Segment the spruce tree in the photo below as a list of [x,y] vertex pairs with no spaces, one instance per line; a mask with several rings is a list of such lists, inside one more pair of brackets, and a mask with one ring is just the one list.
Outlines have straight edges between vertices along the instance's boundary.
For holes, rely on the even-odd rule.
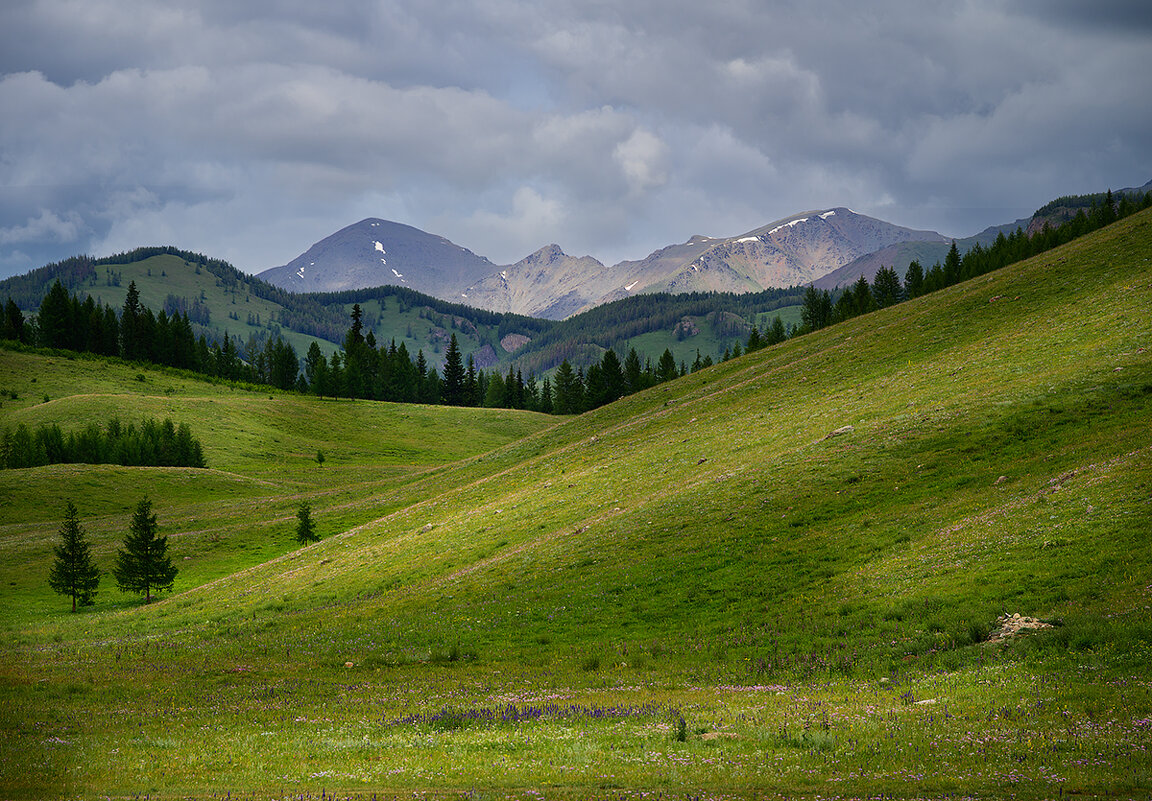
[[785,326],[780,316],[778,314],[773,320],[767,339],[768,344],[773,345],[784,341],[787,337]]
[[609,348],[603,355],[601,363],[604,385],[604,403],[610,403],[628,394],[629,387],[623,367],[617,355],[613,349]]
[[151,501],[146,498],[139,502],[131,520],[129,533],[123,542],[124,548],[118,551],[113,574],[118,586],[123,591],[145,594],[145,603],[150,603],[153,591],[171,590],[177,571],[167,553],[167,537],[156,536],[158,529],[156,516],[151,513]]
[[579,401],[577,395],[575,374],[569,362],[565,358],[556,372],[553,390],[553,410],[555,414],[563,415],[579,413]]
[[[908,269],[905,275],[905,290],[908,298],[912,298],[917,297],[923,293],[925,276],[923,268],[918,260],[914,260],[909,263]],[[998,239],[1003,238],[1002,232]]]
[[9,295],[5,307],[2,331],[0,329],[0,338],[18,341],[24,341],[26,337],[23,313]]
[[950,286],[962,280],[961,269],[961,258],[958,251],[956,241],[952,240],[950,250],[946,256],[943,271],[944,286]]
[[670,349],[666,349],[660,358],[656,371],[656,379],[659,384],[679,377],[679,372],[676,366],[674,357]]
[[899,277],[893,267],[881,267],[877,272],[873,281],[873,295],[876,306],[882,308],[899,303],[902,299],[902,289]]
[[93,564],[84,531],[79,522],[77,510],[72,502],[68,502],[64,521],[60,530],[61,542],[55,549],[55,561],[49,573],[49,585],[57,593],[71,596],[73,613],[77,608],[77,602],[82,606],[93,605],[99,582],[100,570]]
[[637,353],[634,347],[631,347],[624,362],[623,369],[628,389],[627,391],[631,393],[638,392],[646,386],[644,379],[643,370]]
[[296,516],[298,520],[296,534],[296,539],[301,545],[305,545],[319,541],[320,537],[315,530],[315,525],[311,518],[311,508],[309,503],[305,501],[301,503],[297,511]]
[[123,358],[130,361],[143,359],[146,352],[143,341],[143,310],[140,303],[139,294],[134,281],[130,281],[120,320],[120,351]]
[[445,360],[441,382],[441,398],[444,404],[452,406],[462,406],[467,405],[465,396],[466,374],[456,335],[452,332]]

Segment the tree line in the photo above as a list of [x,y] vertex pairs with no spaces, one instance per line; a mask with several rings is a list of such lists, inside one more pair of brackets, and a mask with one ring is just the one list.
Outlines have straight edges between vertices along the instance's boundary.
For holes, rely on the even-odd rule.
[[443,374],[426,359],[421,348],[413,358],[404,343],[377,344],[373,331],[364,328],[362,307],[357,302],[350,313],[351,324],[343,339],[342,348],[327,359],[314,340],[305,358],[302,385],[308,392],[323,397],[361,398],[394,402],[506,408],[551,411],[551,390],[547,379],[542,384],[532,375],[525,379],[521,371],[509,367],[508,375],[476,368],[473,356],[469,355],[465,364],[456,334],[451,334],[443,365]]
[[82,302],[75,293],[69,294],[57,278],[41,301],[35,320],[27,320],[11,296],[5,304],[0,338],[42,347],[68,350],[174,367],[229,380],[271,385],[284,389],[298,388],[299,360],[294,348],[277,334],[250,338],[245,348],[226,332],[222,341],[208,339],[206,335],[195,336],[190,314],[203,314],[195,303],[184,309],[180,303],[165,303],[176,307],[171,315],[164,309],[156,314],[142,303],[134,281],[130,282],[124,304],[119,313],[109,305],[98,306],[90,294]]
[[58,424],[41,424],[34,431],[22,422],[13,429],[4,428],[0,435],[0,469],[18,469],[55,464],[116,464],[124,466],[169,466],[202,468],[206,466],[202,446],[186,423],[175,425],[171,419],[162,420],[146,419],[138,426],[131,423],[125,425],[114,416],[104,428],[92,422],[81,430],[64,433]]
[[1124,194],[1117,203],[1110,190],[1102,195],[1085,197],[1099,201],[1087,211],[1081,207],[1072,219],[1054,227],[1045,222],[1041,230],[1030,236],[1018,227],[1010,236],[1000,232],[992,245],[985,247],[977,243],[962,256],[954,239],[942,265],[939,261],[926,270],[918,260],[911,260],[902,282],[894,267],[882,267],[875,275],[871,284],[863,274],[852,286],[843,289],[834,301],[832,292],[809,286],[804,295],[799,333],[806,333],[863,314],[938,290],[993,271],[1050,250],[1152,205],[1152,192],[1134,196]]

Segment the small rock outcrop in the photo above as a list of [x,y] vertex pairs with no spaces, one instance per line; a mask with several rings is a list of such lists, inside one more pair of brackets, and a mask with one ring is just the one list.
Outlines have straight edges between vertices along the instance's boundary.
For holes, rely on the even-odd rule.
[[1051,629],[1052,625],[1035,618],[1022,616],[1017,613],[1012,615],[1006,614],[997,619],[995,628],[990,635],[987,642],[992,643],[1004,642],[1018,636],[1029,630]]

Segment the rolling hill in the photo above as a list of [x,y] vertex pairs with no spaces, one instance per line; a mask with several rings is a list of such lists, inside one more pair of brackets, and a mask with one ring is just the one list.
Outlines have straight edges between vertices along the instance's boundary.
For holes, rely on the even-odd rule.
[[[1146,211],[1024,263],[717,365],[560,424],[520,413],[413,408],[239,392],[116,365],[28,355],[5,371],[0,423],[103,420],[108,414],[170,413],[204,437],[210,472],[77,466],[0,473],[5,509],[0,580],[7,597],[2,648],[0,793],[12,798],[52,795],[383,795],[497,793],[505,797],[637,797],[659,794],[875,797],[1145,795],[1152,781],[1149,753],[1152,553],[1152,428],[1152,212]],[[172,596],[143,607],[105,583],[95,609],[73,616],[43,583],[65,499],[76,498],[100,563],[107,565],[139,494],[153,495],[181,573]],[[292,509],[309,500],[326,539],[301,550],[291,544]],[[1006,613],[1033,618],[1050,628],[996,643]],[[309,458],[316,447],[337,455],[338,472]],[[403,414],[417,415],[423,433],[406,439]]]

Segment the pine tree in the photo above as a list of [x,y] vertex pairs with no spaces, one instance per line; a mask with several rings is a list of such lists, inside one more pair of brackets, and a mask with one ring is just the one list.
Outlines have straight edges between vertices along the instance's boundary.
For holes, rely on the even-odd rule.
[[780,316],[778,315],[774,318],[767,340],[769,344],[777,344],[784,341],[787,337],[785,326]]
[[69,349],[73,347],[73,338],[76,328],[76,322],[68,294],[58,278],[41,302],[38,317],[40,344],[46,347]]
[[872,290],[866,276],[862,274],[853,287],[853,297],[855,305],[855,311],[857,315],[865,314],[874,310],[876,306]]
[[950,286],[962,280],[961,269],[961,261],[956,241],[952,240],[950,250],[946,256],[943,271],[944,286]]
[[[908,298],[912,298],[917,297],[923,293],[925,276],[923,268],[918,260],[914,260],[909,263],[908,269],[905,275],[905,290]],[[998,239],[1003,239],[1003,234],[1001,233]]]
[[452,332],[445,358],[445,362],[441,379],[441,398],[444,404],[452,406],[462,406],[467,405],[465,396],[466,374],[456,335]]
[[305,359],[305,368],[304,375],[308,383],[309,388],[312,393],[322,397],[327,393],[328,375],[328,364],[317,342],[313,339]]
[[24,341],[26,337],[24,316],[16,303],[9,296],[5,305],[4,317],[2,330],[0,330],[0,338],[18,341]]
[[311,518],[311,508],[309,503],[305,501],[300,504],[296,514],[297,520],[296,539],[301,545],[305,545],[319,541],[320,537],[315,530],[315,525]]
[[603,374],[604,388],[604,403],[610,403],[629,393],[629,387],[624,370],[615,351],[610,348],[602,355],[601,368]]
[[60,530],[61,542],[55,549],[55,560],[48,578],[50,587],[59,594],[72,596],[72,612],[76,611],[78,601],[81,606],[93,605],[101,573],[92,561],[84,531],[79,522],[76,508],[72,502],[68,502],[64,521]]
[[489,408],[500,408],[505,405],[506,397],[505,381],[499,372],[494,370],[487,383],[485,391],[485,396],[483,400],[483,406]]
[[463,393],[464,397],[464,405],[471,407],[476,407],[481,405],[482,401],[474,358],[471,353],[468,358],[466,374]]
[[581,400],[578,392],[575,374],[569,362],[566,358],[557,370],[553,387],[553,409],[555,414],[565,415],[579,413]]
[[874,276],[873,286],[874,301],[879,309],[899,303],[903,299],[900,279],[893,267],[881,267]]
[[143,341],[144,337],[142,316],[143,312],[139,298],[139,293],[133,280],[129,285],[120,320],[120,348],[122,357],[127,360],[139,360],[145,358],[146,348]]
[[750,353],[754,352],[760,349],[765,345],[757,326],[753,323],[752,328],[749,334],[745,347],[745,352]]
[[669,349],[666,349],[659,359],[656,371],[656,379],[659,384],[679,377],[679,372],[676,366],[674,357]]
[[801,315],[803,331],[810,332],[824,327],[829,324],[832,312],[831,296],[827,290],[821,291],[810,285],[805,293]]
[[648,386],[639,357],[634,347],[631,347],[627,355],[623,366],[624,374],[629,393],[638,392]]
[[145,593],[145,604],[151,601],[153,591],[170,590],[178,573],[167,553],[167,537],[157,537],[158,528],[156,516],[151,513],[151,501],[146,498],[139,502],[131,520],[129,533],[123,543],[124,549],[118,551],[113,574],[119,588],[126,592]]

